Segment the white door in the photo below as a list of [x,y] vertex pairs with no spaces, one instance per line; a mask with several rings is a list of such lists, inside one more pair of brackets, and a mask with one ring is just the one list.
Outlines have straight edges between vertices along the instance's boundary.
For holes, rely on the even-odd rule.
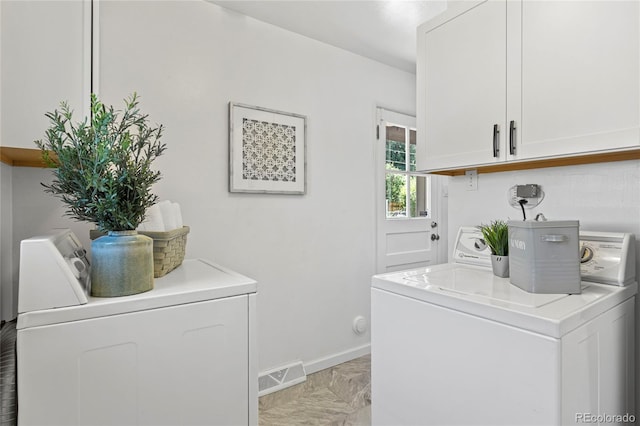
[[440,235],[446,238],[446,232],[439,222],[438,215],[441,177],[416,173],[416,136],[415,117],[378,108],[376,148],[376,183],[377,249],[377,272],[379,273],[431,265],[444,261],[444,255],[439,252],[446,249],[446,243],[440,239]]

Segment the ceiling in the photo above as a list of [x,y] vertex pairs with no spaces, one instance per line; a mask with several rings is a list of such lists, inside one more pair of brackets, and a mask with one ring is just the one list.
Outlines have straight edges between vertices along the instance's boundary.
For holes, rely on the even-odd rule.
[[326,0],[208,0],[213,3],[237,12],[311,38],[352,52],[415,74],[416,50],[416,27],[446,9],[446,0],[429,0],[425,1],[399,0],[376,1],[364,0],[338,1]]

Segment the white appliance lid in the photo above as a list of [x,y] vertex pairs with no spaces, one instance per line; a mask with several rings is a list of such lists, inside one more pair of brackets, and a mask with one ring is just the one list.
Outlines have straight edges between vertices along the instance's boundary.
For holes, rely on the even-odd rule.
[[536,294],[527,292],[513,285],[506,285],[501,281],[496,281],[492,272],[465,267],[464,265],[453,265],[449,268],[433,269],[425,273],[407,273],[404,278],[416,287],[426,289],[433,289],[454,295],[471,295],[485,298],[493,303],[500,303],[532,308],[537,308],[557,300],[569,296],[565,294]]
[[582,294],[539,294],[529,293],[511,284],[508,278],[495,277],[490,269],[474,266],[450,263],[426,268],[375,275],[372,280],[372,288],[381,290],[510,325],[555,338],[559,338],[584,323],[636,294],[638,285],[634,282],[625,287],[582,282]]
[[22,313],[18,315],[17,329],[75,321],[146,310],[254,293],[257,291],[257,284],[254,280],[223,267],[201,259],[184,260],[182,265],[163,277],[154,279],[154,289],[147,292],[129,296],[105,298],[88,297],[88,303],[80,305],[41,310]]

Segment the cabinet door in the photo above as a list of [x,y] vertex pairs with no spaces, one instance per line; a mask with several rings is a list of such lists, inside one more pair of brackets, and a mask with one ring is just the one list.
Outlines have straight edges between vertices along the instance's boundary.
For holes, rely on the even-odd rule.
[[[419,27],[418,75],[419,156],[422,162],[418,164],[419,169],[437,169],[498,162],[505,159],[504,140],[504,124],[506,116],[506,1],[486,1],[444,22],[434,21]],[[500,132],[496,141],[498,150],[494,150],[494,125]]]
[[44,114],[57,108],[62,100],[68,101],[74,110],[78,121],[88,113],[90,69],[90,14],[91,2],[86,0],[54,0],[50,1],[22,0],[4,1],[0,2],[0,49],[2,66],[0,76],[0,145],[23,148],[36,148],[34,140],[43,138],[49,121]]
[[509,46],[508,50],[509,72],[508,120],[516,122],[518,139],[515,158],[519,159],[592,152],[638,146],[640,141],[640,88],[639,1],[524,1],[508,3]]

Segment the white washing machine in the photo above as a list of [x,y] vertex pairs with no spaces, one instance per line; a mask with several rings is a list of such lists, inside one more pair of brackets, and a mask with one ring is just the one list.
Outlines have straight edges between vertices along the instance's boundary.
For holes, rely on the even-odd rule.
[[620,424],[635,420],[634,309],[637,286],[635,279],[635,242],[632,234],[595,233],[581,232],[582,257],[582,294],[530,294],[492,274],[488,251],[477,228],[462,228],[458,234],[451,263],[425,268],[375,275],[372,281],[372,421],[374,425],[556,425],[596,423]]
[[154,290],[130,296],[106,298],[90,297],[83,286],[87,273],[84,252],[73,234],[65,230],[23,241],[21,247],[21,267],[17,337],[18,425],[256,425],[258,401],[255,314],[257,284],[254,280],[207,261],[197,259],[189,260],[164,277],[154,279]]

